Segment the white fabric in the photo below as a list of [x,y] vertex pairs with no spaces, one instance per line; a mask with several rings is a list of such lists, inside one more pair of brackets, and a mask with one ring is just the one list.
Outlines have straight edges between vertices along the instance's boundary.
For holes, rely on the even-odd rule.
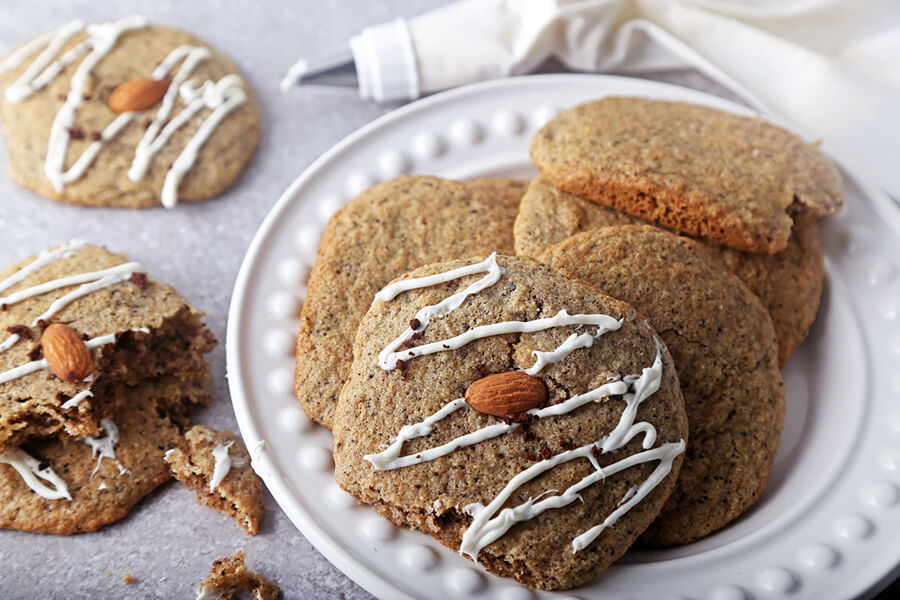
[[694,67],[726,86],[756,108],[774,116],[810,139],[823,139],[823,149],[875,178],[888,192],[900,199],[900,0],[518,0],[461,0],[409,21],[409,29],[418,63],[420,94],[481,80],[527,73],[552,55],[574,70],[636,74],[669,68]]

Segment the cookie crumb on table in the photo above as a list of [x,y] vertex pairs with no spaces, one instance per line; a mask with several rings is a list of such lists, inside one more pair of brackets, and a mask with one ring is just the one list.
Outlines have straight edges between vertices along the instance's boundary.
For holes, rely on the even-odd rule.
[[239,552],[231,556],[215,560],[208,574],[200,586],[197,600],[226,600],[232,598],[235,592],[239,590],[251,591],[254,600],[276,600],[282,596],[280,588],[258,575],[247,570],[244,560],[245,556],[244,552]]

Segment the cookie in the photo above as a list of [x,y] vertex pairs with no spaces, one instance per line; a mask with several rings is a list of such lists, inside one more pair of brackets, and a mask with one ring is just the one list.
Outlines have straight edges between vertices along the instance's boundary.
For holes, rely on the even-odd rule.
[[532,159],[542,173],[559,189],[675,230],[747,252],[776,253],[787,247],[795,212],[801,209],[820,217],[838,211],[843,203],[840,175],[835,167],[815,147],[787,131],[756,118],[742,117],[703,106],[638,98],[609,97],[577,106],[559,113],[534,135],[530,147]]
[[332,217],[324,231],[316,261],[310,276],[308,292],[303,306],[296,354],[295,393],[311,419],[330,428],[336,402],[350,365],[353,339],[359,322],[379,289],[397,276],[427,263],[496,251],[513,254],[512,230],[523,184],[497,178],[461,183],[435,177],[407,175],[374,186],[350,201]]
[[222,193],[237,177],[255,150],[259,136],[259,115],[253,93],[230,60],[197,38],[179,30],[150,24],[143,17],[133,16],[106,23],[88,24],[77,21],[27,40],[0,60],[0,84],[5,89],[0,104],[0,117],[7,142],[10,176],[15,182],[46,197],[72,204],[137,208],[163,205],[170,208],[179,200],[200,201]]
[[208,377],[192,382],[184,382],[169,376],[145,381],[127,391],[125,404],[113,416],[102,421],[102,430],[98,436],[65,441],[56,439],[32,441],[18,448],[9,448],[0,453],[0,527],[43,533],[66,534],[91,531],[123,518],[135,504],[171,476],[162,456],[180,434],[177,426],[165,416],[165,406],[178,398],[180,406],[209,402],[210,390]]
[[197,493],[197,502],[234,518],[249,534],[256,534],[264,511],[263,488],[261,480],[250,467],[250,456],[238,437],[233,432],[219,432],[200,425],[191,428],[178,441],[177,446],[165,452],[165,460],[175,478]]
[[229,600],[234,597],[234,593],[241,590],[245,590],[251,593],[254,600],[278,600],[281,596],[280,588],[258,575],[247,570],[245,563],[245,555],[242,551],[234,555],[216,560],[207,576],[201,584],[197,600]]
[[492,255],[485,259],[458,260],[419,268],[384,288],[358,327],[352,368],[340,397],[334,423],[335,476],[340,486],[393,522],[424,531],[493,572],[536,588],[561,589],[579,585],[608,568],[655,518],[674,484],[687,434],[687,423],[672,358],[643,316],[585,283],[570,279],[533,260]]
[[[166,374],[188,381],[207,375],[208,368],[203,355],[214,347],[215,340],[200,320],[202,315],[171,287],[148,278],[144,266],[106,250],[75,239],[0,271],[0,449],[19,445],[31,437],[99,435],[99,420],[109,416],[126,401],[126,390],[146,378]],[[64,380],[58,371],[60,345],[44,338],[51,329],[67,331],[71,338],[65,348],[86,360],[86,371]]]
[[660,546],[689,543],[725,526],[752,505],[764,488],[779,444],[784,415],[784,388],[777,360],[778,348],[772,323],[762,303],[741,281],[723,269],[700,243],[653,227],[625,225],[584,232],[549,248],[539,257],[543,262],[597,286],[603,291],[634,305],[655,327],[674,357],[690,425],[690,439],[676,488],[657,521],[641,537],[643,544]]
[[[818,311],[824,281],[824,255],[816,218],[806,211],[795,214],[791,237],[785,250],[774,255],[749,253],[707,242],[707,248],[727,269],[739,277],[761,300],[772,318],[779,346],[779,364],[783,368],[789,358],[806,337]],[[531,182],[521,202],[515,226],[516,254],[537,257],[547,247],[581,232],[617,225],[647,223],[637,218],[559,190],[542,176]]]

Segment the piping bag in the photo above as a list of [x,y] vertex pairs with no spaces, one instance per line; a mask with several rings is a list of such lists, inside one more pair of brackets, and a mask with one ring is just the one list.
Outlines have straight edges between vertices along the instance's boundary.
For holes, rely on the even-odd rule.
[[409,20],[402,19],[365,29],[350,40],[349,47],[328,61],[313,66],[298,60],[281,83],[285,90],[298,83],[320,82],[337,73],[350,71],[362,98],[381,102],[416,99],[421,95],[478,81],[528,73],[553,56],[573,71],[637,74],[694,67],[740,96],[751,106],[774,117],[807,138],[822,140],[824,149],[876,182],[896,198],[900,198],[900,2],[889,0],[460,0]]

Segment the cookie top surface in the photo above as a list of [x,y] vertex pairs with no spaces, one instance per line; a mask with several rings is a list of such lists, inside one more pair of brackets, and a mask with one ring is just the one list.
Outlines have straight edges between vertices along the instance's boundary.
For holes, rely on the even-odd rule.
[[[163,459],[164,451],[173,445],[179,434],[178,429],[164,414],[164,406],[179,397],[187,404],[201,401],[201,396],[210,394],[208,378],[188,384],[170,376],[146,381],[127,391],[127,404],[109,419],[104,419],[101,433],[89,443],[83,439],[64,441],[53,439],[27,443],[19,449],[7,449],[0,457],[11,456],[23,451],[42,469],[50,469],[64,484],[70,498],[48,499],[33,491],[11,464],[0,464],[0,527],[44,533],[69,534],[94,530],[124,517],[137,502],[170,477],[169,470]],[[45,478],[40,483],[51,492],[50,482]]]
[[[104,249],[75,239],[0,271],[0,317],[0,449],[23,442],[27,437],[56,435],[63,432],[73,436],[97,435],[99,419],[110,414],[122,401],[121,386],[135,384],[144,378],[167,372],[189,380],[208,372],[202,354],[210,350],[215,342],[200,320],[200,313],[170,286],[148,279],[143,266]],[[68,382],[54,375],[44,354],[43,326],[49,323],[63,323],[84,339],[94,366],[91,375],[80,381]]]
[[353,339],[358,324],[378,290],[394,278],[424,264],[496,251],[513,254],[513,226],[524,183],[502,178],[479,179],[464,183],[429,176],[409,176],[394,179],[374,186],[350,201],[332,217],[324,231],[301,314],[301,324],[297,346],[295,389],[298,398],[309,417],[330,428],[335,404],[350,365]]
[[784,388],[777,361],[777,345],[771,320],[758,298],[738,279],[724,270],[698,242],[649,226],[616,226],[579,234],[551,247],[539,257],[543,262],[597,286],[605,292],[630,303],[647,316],[669,348],[674,359],[690,425],[690,437],[679,480],[665,510],[641,539],[650,545],[668,545],[691,542],[718,529],[741,514],[756,500],[766,483],[778,446],[784,413]]
[[792,225],[791,206],[797,203],[818,217],[838,211],[843,202],[840,176],[836,168],[815,147],[787,131],[758,119],[739,116],[702,106],[640,98],[610,97],[576,106],[558,114],[535,134],[529,150],[538,169],[560,189],[673,229],[745,251],[771,253],[786,249]]
[[[816,218],[807,211],[794,214],[792,233],[785,250],[774,255],[745,252],[706,241],[707,249],[730,271],[739,277],[761,300],[772,318],[779,344],[779,363],[782,368],[805,337],[817,314],[824,278],[823,248]],[[515,225],[516,251],[518,255],[537,257],[549,246],[582,232],[617,225],[647,223],[638,218],[559,190],[545,178],[539,176],[532,181],[522,199]]]
[[[671,358],[643,317],[626,304],[606,296],[588,284],[564,276],[529,259],[493,256],[425,266],[408,274],[384,290],[361,322],[354,347],[354,363],[340,398],[334,424],[335,476],[342,487],[398,524],[415,527],[471,557],[490,570],[530,586],[550,589],[569,588],[591,579],[621,555],[656,516],[673,485],[688,427]],[[514,416],[498,417],[476,410],[470,385],[496,374],[536,378],[547,388],[546,404]],[[607,469],[602,483],[597,466]],[[436,275],[435,281],[416,279]]]
[[250,466],[250,456],[239,437],[231,431],[216,431],[201,425],[196,425],[188,430],[183,438],[179,439],[176,447],[166,452],[165,459],[176,479],[197,492],[198,502],[232,517],[250,534],[256,534],[264,512],[263,483]]
[[[218,195],[234,181],[252,154],[259,139],[259,115],[252,91],[229,59],[194,36],[172,28],[148,24],[142,17],[129,17],[108,23],[94,24],[70,23],[55,31],[33,37],[0,59],[0,84],[5,92],[0,100],[0,116],[9,152],[11,177],[16,182],[44,196],[73,204],[128,207],[170,206],[178,200],[195,201]],[[154,95],[129,83],[126,107],[137,107],[137,101],[148,99],[149,105],[133,111],[117,113],[110,107],[110,97],[121,85],[142,78],[172,80],[168,87],[156,84]]]

